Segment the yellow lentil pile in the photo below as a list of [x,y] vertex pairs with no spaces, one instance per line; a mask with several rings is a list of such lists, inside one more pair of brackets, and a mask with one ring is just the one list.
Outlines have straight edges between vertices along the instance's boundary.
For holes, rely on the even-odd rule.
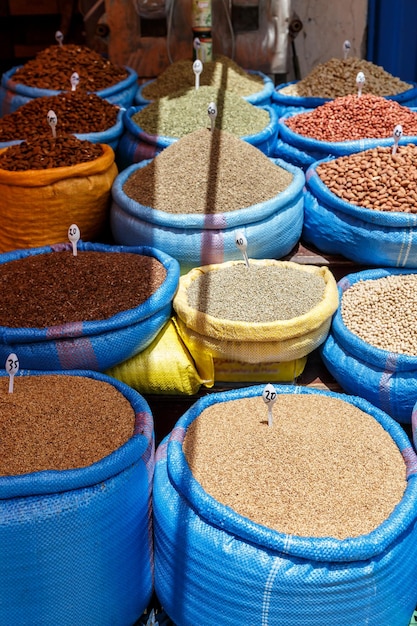
[[306,77],[294,84],[285,86],[277,92],[282,95],[305,97],[334,98],[350,94],[357,93],[356,77],[359,71],[365,74],[365,83],[361,93],[370,93],[381,96],[395,95],[411,89],[413,86],[392,75],[381,67],[363,59],[349,57],[345,59],[332,58],[325,63],[317,65]]
[[234,93],[208,86],[204,86],[188,92],[177,92],[171,96],[164,97],[146,106],[133,115],[131,119],[149,134],[178,138],[182,137],[198,129],[210,127],[211,123],[207,111],[208,106],[211,102],[215,102],[217,107],[216,128],[227,131],[238,137],[256,134],[260,132],[268,126],[270,119],[268,111],[253,105]]
[[254,522],[290,535],[344,539],[369,533],[380,525],[400,501],[406,488],[406,467],[400,451],[390,436],[373,417],[343,400],[314,394],[279,394],[273,408],[273,427],[268,426],[267,410],[261,396],[216,403],[204,409],[188,428],[183,446],[185,455],[194,477],[213,498]]
[[[229,58],[219,54],[213,60],[203,64],[203,70],[200,76],[200,85],[223,89],[233,92],[242,97],[249,96],[259,92],[263,87],[263,79],[260,75],[249,74]],[[149,100],[155,100],[181,90],[188,90],[195,87],[195,75],[193,69],[193,62],[189,60],[181,60],[175,62],[166,68],[162,74],[154,81],[144,87],[142,91],[143,97]]]
[[396,154],[392,154],[392,147],[381,147],[341,157],[334,160],[325,162],[317,166],[316,170],[320,178],[329,190],[345,201],[371,210],[410,213],[417,213],[417,146],[413,144],[398,147]]
[[164,150],[145,166],[134,171],[125,182],[123,189],[127,196],[146,206],[166,212],[179,214],[196,213],[204,214],[227,212],[247,207],[271,199],[286,189],[293,180],[293,174],[272,162],[260,150],[224,131],[216,130],[200,129],[182,138]]
[[392,137],[393,131],[396,125],[402,124],[404,136],[417,136],[417,113],[397,102],[369,94],[365,94],[360,97],[353,95],[337,98],[318,107],[308,112],[299,113],[284,120],[285,124],[295,133],[321,141],[338,142],[349,141],[370,138],[383,138]]
[[412,356],[417,356],[417,336],[415,320],[417,307],[417,274],[400,274],[383,277],[378,279],[362,280],[355,283],[343,294],[341,304],[341,311],[343,322],[349,330],[371,345],[390,352]]

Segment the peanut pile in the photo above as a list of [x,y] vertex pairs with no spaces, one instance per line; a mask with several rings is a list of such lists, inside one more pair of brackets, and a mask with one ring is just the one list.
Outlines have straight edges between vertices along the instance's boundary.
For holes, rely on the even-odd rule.
[[336,98],[357,92],[356,79],[358,72],[363,72],[366,80],[361,93],[370,93],[381,96],[395,95],[411,89],[411,85],[392,75],[381,67],[363,59],[351,57],[346,59],[333,58],[325,63],[317,65],[306,77],[294,84],[286,86],[278,91],[279,94],[291,96],[306,97]]
[[74,72],[78,73],[80,80],[78,88],[87,91],[92,92],[104,89],[114,85],[129,76],[126,69],[115,65],[93,50],[83,45],[69,44],[50,46],[41,51],[32,59],[28,61],[13,74],[13,82],[40,89],[65,90],[69,88],[71,76]]
[[51,130],[47,120],[48,111],[52,110],[57,114],[58,122],[56,130],[57,134],[70,134],[74,133],[83,134],[106,131],[116,124],[119,108],[113,104],[93,93],[87,94],[79,91],[62,93],[58,95],[32,99],[12,113],[6,115],[0,119],[0,142],[4,142],[35,137],[42,134],[50,134]]
[[411,213],[417,213],[417,146],[413,144],[398,147],[396,154],[392,154],[392,147],[381,147],[345,156],[319,164],[316,169],[318,175],[331,192],[347,202],[372,210]]
[[44,136],[23,142],[17,145],[13,145],[4,150],[0,155],[0,169],[12,171],[20,171],[37,170],[69,166],[88,161],[92,161],[100,157],[103,153],[103,147],[99,144],[95,144],[87,140],[82,141],[72,135],[62,135],[55,138]]
[[415,321],[415,314],[417,307],[417,274],[398,274],[371,280],[362,280],[355,283],[344,292],[341,302],[341,312],[343,321],[349,330],[371,345],[390,352],[412,356],[417,356],[417,335]]
[[393,130],[397,124],[402,124],[404,136],[417,136],[417,114],[410,109],[394,101],[370,94],[360,96],[351,94],[326,103],[309,112],[297,114],[285,120],[285,124],[295,133],[321,141],[338,142],[365,139],[392,137]]

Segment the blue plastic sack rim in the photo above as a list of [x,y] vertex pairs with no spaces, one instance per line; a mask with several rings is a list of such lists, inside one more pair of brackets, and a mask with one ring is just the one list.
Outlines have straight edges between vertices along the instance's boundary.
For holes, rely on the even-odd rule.
[[[86,467],[66,470],[45,470],[26,474],[11,476],[0,476],[0,500],[22,497],[52,494],[88,487],[103,482],[111,477],[116,475],[139,460],[154,443],[153,436],[153,419],[148,403],[137,391],[120,381],[104,374],[87,370],[66,370],[49,372],[32,370],[22,370],[17,374],[15,384],[19,385],[19,376],[44,376],[55,375],[88,377],[112,385],[129,401],[135,413],[135,423],[134,434],[127,442],[102,459]],[[4,372],[0,372],[0,379],[8,375]]]
[[[335,98],[327,98],[315,96],[305,96],[287,95],[280,92],[283,88],[297,84],[298,81],[292,81],[276,86],[272,94],[272,102],[289,106],[299,106],[300,108],[320,106],[326,102],[333,100]],[[411,88],[397,94],[387,95],[382,97],[392,100],[406,100],[415,97],[417,93],[417,83],[412,81],[403,81],[410,85]]]
[[187,428],[200,414],[206,407],[218,402],[224,402],[244,397],[262,396],[264,386],[249,387],[205,396],[196,402],[178,421],[169,438],[167,446],[167,469],[170,480],[174,487],[197,513],[206,522],[255,545],[289,555],[321,562],[349,562],[369,559],[384,552],[396,538],[408,529],[417,520],[417,458],[404,431],[391,417],[362,398],[297,386],[274,385],[277,393],[304,394],[318,394],[341,399],[350,403],[374,417],[390,435],[400,450],[406,463],[413,471],[409,472],[406,490],[401,501],[387,519],[377,528],[366,535],[341,540],[329,537],[303,537],[285,534],[255,523],[222,504],[209,495],[194,478],[186,460],[182,447],[182,442]]

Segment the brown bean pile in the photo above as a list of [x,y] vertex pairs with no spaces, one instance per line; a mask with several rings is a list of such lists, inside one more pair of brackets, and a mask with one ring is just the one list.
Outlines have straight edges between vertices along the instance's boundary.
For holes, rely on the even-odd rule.
[[321,141],[339,142],[370,138],[377,138],[392,137],[393,131],[396,125],[401,124],[403,128],[403,136],[417,136],[417,114],[406,107],[394,101],[370,94],[366,94],[361,96],[353,95],[342,97],[326,103],[309,112],[297,114],[285,120],[285,124],[295,133]]
[[[249,74],[233,61],[222,55],[217,55],[213,60],[203,64],[203,70],[200,76],[200,85],[224,89],[231,91],[242,97],[253,95],[263,89],[263,78],[257,75]],[[193,89],[195,85],[195,75],[193,69],[193,61],[187,60],[181,60],[173,63],[165,69],[157,79],[144,87],[142,91],[143,97],[149,100],[155,100],[178,91]]]
[[88,94],[78,91],[73,92],[69,91],[58,95],[32,99],[12,113],[6,115],[0,119],[0,142],[6,142],[15,140],[33,138],[44,134],[51,135],[51,129],[47,120],[47,114],[51,109],[56,113],[58,122],[56,128],[56,134],[83,134],[106,131],[116,124],[119,108],[113,104],[93,93]]
[[415,320],[415,313],[417,309],[417,274],[405,274],[403,275],[391,275],[377,279],[362,280],[355,283],[344,292],[341,303],[341,312],[343,321],[349,330],[371,345],[390,352],[417,357],[417,336]]
[[0,264],[0,326],[19,328],[24,327],[44,328],[50,326],[80,321],[105,320],[120,312],[137,307],[150,297],[161,285],[166,277],[166,269],[155,257],[129,253],[109,253],[97,251],[79,251],[76,257],[70,250],[65,252],[33,255]]
[[70,80],[73,73],[77,72],[80,79],[77,89],[93,92],[110,87],[125,79],[128,75],[125,68],[116,66],[95,51],[83,45],[69,44],[50,46],[41,51],[32,59],[28,61],[14,73],[12,78],[13,82],[41,89],[60,90],[68,90],[71,86]]
[[8,379],[2,378],[0,393],[0,475],[7,476],[23,474],[44,470],[62,470],[86,467],[100,460],[124,444],[133,435],[135,418],[134,411],[129,401],[109,383],[79,376],[54,375],[18,377],[14,379],[14,393],[8,393]]
[[81,140],[72,135],[62,135],[55,138],[44,135],[23,142],[17,145],[10,146],[0,154],[0,169],[11,171],[20,171],[37,170],[70,166],[85,162],[93,161],[100,157],[103,153],[103,147],[99,144],[95,144],[87,140]]
[[371,210],[410,213],[417,213],[417,145],[409,144],[405,146],[399,146],[396,152],[393,156],[391,147],[381,147],[341,157],[318,165],[316,170],[320,178],[329,190],[345,201]]
[[261,397],[234,400],[217,403],[203,410],[199,417],[188,427],[183,448],[194,477],[210,495],[220,502],[257,523],[287,534],[308,537],[333,537],[339,539],[367,534],[379,526],[391,513],[402,498],[406,487],[406,467],[400,451],[390,436],[373,417],[343,400],[324,396],[279,394],[273,408],[273,427],[268,426],[267,409]]
[[208,86],[203,86],[198,89],[185,92],[177,92],[173,95],[162,98],[144,107],[132,116],[132,120],[140,127],[151,135],[159,135],[174,138],[180,138],[201,128],[211,128],[211,123],[207,113],[207,107],[212,102],[216,103],[218,113],[215,122],[215,127],[228,132],[238,137],[256,134],[264,130],[270,122],[270,117],[267,110],[252,105],[237,94]]
[[248,322],[271,322],[279,320],[289,320],[307,313],[323,300],[325,288],[325,283],[322,276],[308,272],[278,265],[250,263],[248,269],[243,262],[225,267],[221,265],[215,270],[203,273],[193,280],[187,290],[188,304],[193,308],[219,319]]
[[412,88],[413,86],[392,75],[381,67],[363,59],[349,57],[345,59],[332,58],[325,63],[316,65],[307,76],[295,83],[278,90],[279,94],[302,97],[335,98],[357,93],[356,77],[359,71],[365,74],[365,83],[362,90],[362,94],[369,93],[380,96],[387,96],[399,94]]
[[126,195],[145,206],[175,214],[210,214],[227,212],[251,206],[257,203],[267,201],[285,190],[293,180],[293,175],[283,168],[275,164],[256,148],[224,131],[200,129],[182,138],[164,150],[145,166],[134,171],[125,182],[123,189]]

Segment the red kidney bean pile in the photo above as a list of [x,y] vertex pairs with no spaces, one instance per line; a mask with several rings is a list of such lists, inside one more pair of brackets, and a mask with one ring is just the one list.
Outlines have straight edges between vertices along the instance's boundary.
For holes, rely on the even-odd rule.
[[317,173],[329,190],[345,201],[372,210],[411,213],[417,213],[417,146],[413,144],[405,146],[399,146],[396,153],[392,155],[392,147],[381,147],[345,156],[319,164],[316,169]]
[[12,171],[21,171],[36,170],[69,166],[88,161],[92,161],[100,157],[103,153],[103,147],[99,144],[95,144],[86,140],[80,140],[73,135],[62,135],[55,138],[44,136],[23,142],[19,144],[8,147],[0,154],[0,169]]
[[392,100],[370,94],[364,94],[360,96],[353,95],[337,98],[324,104],[309,112],[297,114],[285,120],[285,124],[295,133],[321,141],[334,142],[340,142],[353,140],[392,137],[393,131],[396,125],[401,124],[403,128],[403,136],[417,136],[417,113]]
[[31,100],[13,112],[0,119],[0,142],[6,142],[15,140],[32,138],[44,134],[50,134],[51,130],[47,120],[48,111],[53,110],[56,114],[58,119],[56,130],[57,134],[83,134],[106,131],[116,124],[119,107],[92,93],[88,94],[77,91],[68,91],[57,95],[38,98]]
[[85,46],[73,44],[64,44],[47,47],[17,70],[13,75],[12,80],[19,84],[42,89],[60,90],[67,90],[71,85],[70,81],[72,73],[77,72],[80,79],[78,89],[93,92],[110,87],[126,78],[128,74],[125,68],[116,66],[96,52]]

